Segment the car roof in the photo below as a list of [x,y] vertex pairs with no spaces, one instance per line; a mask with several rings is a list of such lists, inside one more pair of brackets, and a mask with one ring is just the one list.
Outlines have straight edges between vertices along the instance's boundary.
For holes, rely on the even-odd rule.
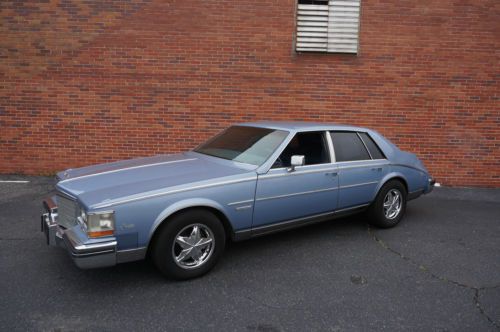
[[313,131],[336,130],[361,131],[369,131],[369,129],[355,126],[330,123],[310,122],[281,121],[260,121],[256,122],[239,123],[235,125],[241,126],[245,126],[265,128],[275,129],[282,130],[298,132],[303,131]]

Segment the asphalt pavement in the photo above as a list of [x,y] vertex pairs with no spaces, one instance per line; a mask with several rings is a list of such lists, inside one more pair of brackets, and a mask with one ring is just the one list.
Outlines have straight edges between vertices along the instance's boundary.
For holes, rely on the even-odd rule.
[[0,183],[0,331],[90,331],[142,330],[157,331],[363,331],[367,330],[458,331],[500,331],[500,189],[468,189],[438,188],[431,194],[409,202],[405,219],[396,228],[384,230],[369,227],[363,215],[331,221],[286,232],[228,245],[224,255],[212,272],[202,278],[181,282],[167,280],[147,261],[124,264],[111,268],[80,271],[62,249],[46,246],[40,227],[41,200],[52,189],[52,179],[43,177],[0,176],[0,180],[29,180],[29,183]]

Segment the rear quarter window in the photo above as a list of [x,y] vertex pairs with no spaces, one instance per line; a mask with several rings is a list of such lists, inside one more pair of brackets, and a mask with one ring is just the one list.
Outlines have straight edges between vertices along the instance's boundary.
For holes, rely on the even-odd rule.
[[359,134],[369,151],[372,157],[372,159],[384,159],[386,158],[382,151],[374,141],[367,133],[361,132]]
[[334,150],[337,162],[350,161],[367,160],[371,159],[369,154],[363,143],[359,137],[356,132],[330,132],[334,146]]

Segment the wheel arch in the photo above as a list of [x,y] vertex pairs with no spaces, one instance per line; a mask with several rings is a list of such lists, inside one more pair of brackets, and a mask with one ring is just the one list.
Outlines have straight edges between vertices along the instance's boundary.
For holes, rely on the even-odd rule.
[[221,222],[224,228],[226,234],[226,238],[233,239],[234,231],[228,218],[221,205],[214,201],[206,199],[187,199],[189,200],[184,200],[171,205],[162,211],[158,216],[154,222],[149,233],[149,238],[147,246],[147,251],[149,252],[154,242],[155,236],[163,225],[176,215],[191,210],[202,209],[213,213]]
[[407,195],[409,191],[408,181],[404,175],[400,173],[396,173],[394,172],[386,175],[380,182],[378,187],[377,188],[375,197],[377,196],[383,186],[388,182],[393,180],[397,180],[401,182],[405,188]]

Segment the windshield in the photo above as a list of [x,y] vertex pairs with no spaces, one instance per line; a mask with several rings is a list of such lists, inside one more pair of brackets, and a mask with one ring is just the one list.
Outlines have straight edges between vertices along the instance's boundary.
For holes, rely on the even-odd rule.
[[200,153],[238,162],[259,166],[265,162],[288,135],[286,131],[264,128],[241,126],[232,126],[227,129],[198,147],[194,151]]

